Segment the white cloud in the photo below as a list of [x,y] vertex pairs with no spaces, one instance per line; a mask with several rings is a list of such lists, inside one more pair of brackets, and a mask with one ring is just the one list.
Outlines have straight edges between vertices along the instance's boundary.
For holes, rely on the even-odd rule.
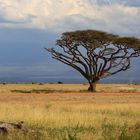
[[58,0],[11,0],[0,0],[0,28],[6,27],[5,28],[9,27],[14,28],[35,28],[48,30],[60,32],[65,31],[71,30],[78,29],[92,28],[100,30],[104,30],[117,33],[126,34],[139,35],[140,26],[140,8],[138,5],[134,7],[134,3],[138,4],[138,0],[133,0],[133,4],[129,1],[124,0],[123,2],[119,0],[117,3],[115,0]]

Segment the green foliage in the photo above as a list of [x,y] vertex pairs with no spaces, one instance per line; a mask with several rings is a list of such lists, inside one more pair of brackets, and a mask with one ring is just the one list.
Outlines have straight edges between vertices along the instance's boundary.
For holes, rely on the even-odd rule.
[[67,136],[65,136],[67,137],[62,140],[78,140],[77,135],[76,137],[76,133],[72,134],[68,132]]
[[140,39],[133,37],[120,37],[116,38],[113,42],[114,44],[127,46],[131,48],[139,48],[140,50]]
[[[56,44],[59,45],[63,42],[61,41],[67,39],[69,40],[69,43],[76,42],[78,43],[81,42],[89,44],[86,46],[91,47],[102,47],[101,43],[102,44],[107,43],[117,44],[120,45],[124,45],[128,46],[132,48],[140,48],[140,39],[139,39],[135,37],[121,37],[117,35],[111,34],[103,31],[93,30],[80,30],[82,31],[67,32],[62,34],[61,40],[57,40]],[[100,42],[101,44],[99,44]],[[93,45],[94,44],[96,45]]]
[[[78,43],[81,42],[88,44],[87,47],[101,47],[101,44],[100,46],[99,41],[106,42],[108,42],[109,40],[109,42],[115,38],[113,37],[117,37],[116,35],[110,34],[102,31],[92,30],[83,30],[85,31],[81,31],[67,32],[62,34],[61,40],[57,40],[57,43],[55,44],[59,45],[63,42],[61,41],[67,39],[69,40],[69,43],[76,42]],[[92,44],[96,44],[96,46],[94,45]]]

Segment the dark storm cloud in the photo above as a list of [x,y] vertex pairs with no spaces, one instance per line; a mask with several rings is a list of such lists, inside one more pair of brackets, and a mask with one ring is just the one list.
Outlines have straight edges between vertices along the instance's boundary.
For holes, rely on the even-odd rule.
[[120,0],[120,4],[121,3],[127,6],[140,7],[140,0]]
[[[97,3],[100,5],[107,5],[116,4],[120,4],[126,6],[139,7],[140,7],[140,0],[97,0]],[[92,4],[92,0],[90,1]]]
[[[8,76],[12,79],[17,76],[25,78],[25,77],[29,77],[36,78],[41,77],[41,79],[46,76],[61,76],[69,78],[70,77],[77,77],[75,76],[81,77],[69,67],[63,64],[52,59],[48,53],[44,51],[44,46],[49,48],[55,46],[55,41],[62,33],[70,30],[74,30],[93,29],[102,30],[113,33],[121,35],[129,35],[136,36],[140,37],[140,0],[67,0],[69,1],[63,0],[22,0],[4,0],[0,2],[0,76]],[[140,59],[139,59],[133,63],[130,71],[120,74],[112,78],[118,77],[122,79],[140,79]]]

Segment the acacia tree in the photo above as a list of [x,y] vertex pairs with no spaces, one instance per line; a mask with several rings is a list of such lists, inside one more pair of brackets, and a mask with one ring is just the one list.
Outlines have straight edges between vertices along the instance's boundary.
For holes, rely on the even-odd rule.
[[95,85],[99,80],[108,76],[113,75],[119,72],[124,71],[125,71],[130,68],[131,57],[132,58],[140,56],[140,40],[134,37],[122,37],[104,32],[100,31],[92,30],[86,30],[82,31],[68,32],[62,34],[62,37],[58,40],[56,41],[56,45],[62,49],[46,48],[45,49],[52,54],[52,58],[53,58],[79,71],[84,78],[88,80],[89,86],[88,90],[90,91],[94,91],[95,89]]

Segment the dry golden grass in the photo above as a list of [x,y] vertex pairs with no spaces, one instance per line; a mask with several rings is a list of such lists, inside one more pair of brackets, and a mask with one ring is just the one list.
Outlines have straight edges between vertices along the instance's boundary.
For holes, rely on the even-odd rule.
[[[74,91],[85,90],[87,87],[87,85],[63,85],[50,84],[40,85],[32,85],[28,84],[18,85],[0,85],[1,89],[0,90],[0,120],[3,121],[17,122],[18,121],[24,121],[27,127],[33,129],[42,130],[44,135],[39,137],[35,140],[43,139],[41,140],[62,140],[89,140],[93,139],[97,140],[110,139],[114,137],[119,140],[123,137],[124,140],[128,138],[134,137],[135,139],[139,137],[136,129],[134,135],[128,136],[131,134],[132,133],[128,132],[132,126],[132,129],[137,123],[140,129],[140,93],[98,93],[98,92],[105,89],[110,92],[112,88],[116,90],[112,92],[118,92],[122,88],[127,87],[138,88],[135,90],[139,91],[139,85],[121,85],[102,85],[97,85],[97,93],[83,93],[78,92],[64,93],[65,90]],[[63,93],[50,93],[46,94],[24,93],[11,93],[11,90],[21,90],[44,89],[48,88],[54,90],[63,90]],[[124,132],[129,135],[127,136],[120,135]],[[34,136],[26,139],[30,140],[35,139]],[[12,139],[16,140],[16,138]]]
[[[38,90],[50,90],[54,91],[53,90],[61,92],[72,91],[70,92],[86,91],[88,87],[88,84],[45,84],[41,85],[37,84],[8,84],[4,85],[0,84],[0,93],[11,93],[12,90],[21,90],[25,91]],[[110,93],[122,92],[120,93],[124,92],[134,92],[132,93],[136,92],[140,92],[140,85],[128,84],[97,84],[96,87],[97,92]]]

